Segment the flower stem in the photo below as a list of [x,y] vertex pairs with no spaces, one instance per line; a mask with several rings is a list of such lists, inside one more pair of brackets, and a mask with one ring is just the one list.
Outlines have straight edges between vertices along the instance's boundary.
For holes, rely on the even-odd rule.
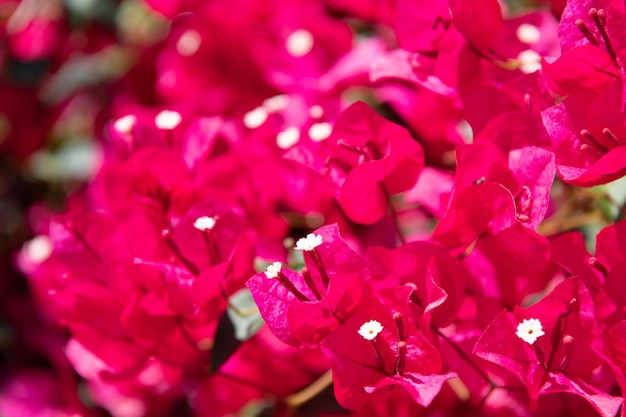
[[331,385],[333,381],[331,370],[328,370],[312,383],[300,391],[285,398],[284,403],[291,407],[296,408],[302,405],[320,393]]

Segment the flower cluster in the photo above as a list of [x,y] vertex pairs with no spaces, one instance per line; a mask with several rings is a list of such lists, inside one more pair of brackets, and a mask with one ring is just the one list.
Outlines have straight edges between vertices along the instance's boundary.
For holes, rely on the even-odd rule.
[[[132,55],[125,71],[107,85],[109,100],[96,112],[101,123],[102,168],[85,187],[70,194],[61,213],[38,204],[28,216],[34,235],[15,256],[45,326],[57,330],[55,372],[66,376],[56,388],[49,372],[20,372],[0,381],[1,416],[67,415],[128,417],[161,416],[505,416],[615,416],[626,413],[626,208],[600,186],[626,175],[626,119],[625,112],[626,6],[614,0],[519,2],[444,0],[235,0],[123,0],[118,15],[137,13],[158,27],[150,42],[137,42],[139,34],[110,42]],[[23,17],[22,27],[7,25],[10,46],[19,47],[19,28],[40,35],[41,46],[29,54],[49,54],[51,33],[62,36],[63,17],[41,26],[41,15]]]

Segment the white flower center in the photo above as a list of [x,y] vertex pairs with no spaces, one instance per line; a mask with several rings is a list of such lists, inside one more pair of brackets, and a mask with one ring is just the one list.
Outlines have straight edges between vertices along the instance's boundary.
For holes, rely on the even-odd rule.
[[324,114],[324,111],[322,107],[318,105],[313,105],[309,110],[309,114],[311,118],[317,119],[321,118]]
[[179,53],[184,56],[190,56],[197,52],[201,44],[202,40],[201,35],[196,31],[191,29],[184,32],[180,37],[176,45],[176,48]]
[[27,259],[35,264],[39,264],[45,261],[52,254],[53,248],[53,244],[47,236],[43,235],[40,235],[35,237],[29,241],[25,243],[23,249]]
[[314,124],[309,128],[308,133],[309,137],[315,142],[319,142],[324,140],[328,138],[332,132],[332,124],[325,122],[324,122]]
[[527,23],[523,23],[518,27],[516,31],[516,35],[520,42],[522,42],[526,44],[530,44],[535,43],[540,40],[541,34],[539,29],[534,25]]
[[277,277],[281,270],[282,266],[283,265],[279,262],[275,262],[270,265],[269,265],[264,273],[268,279],[272,279]]
[[524,319],[523,322],[519,323],[517,329],[516,334],[519,338],[528,343],[532,345],[541,336],[545,335],[540,320],[532,318],[530,319]]
[[203,216],[198,218],[194,221],[193,226],[197,229],[201,231],[205,231],[210,230],[215,226],[216,222],[215,217]]
[[262,107],[258,107],[253,110],[249,112],[244,115],[243,122],[246,127],[250,129],[254,129],[260,126],[267,120],[268,114],[266,110]]
[[121,133],[130,133],[137,121],[136,115],[129,114],[116,120],[113,124],[113,128],[117,131]]
[[285,129],[277,134],[276,140],[277,146],[283,149],[287,149],[291,147],[296,144],[299,140],[300,134],[300,130],[296,127],[292,126]]
[[295,250],[311,251],[318,246],[322,244],[322,236],[313,233],[309,233],[306,237],[299,239],[296,243]]
[[285,109],[289,105],[290,99],[289,95],[284,94],[280,94],[267,99],[263,101],[263,106],[268,112],[273,113],[281,111]]
[[309,53],[313,46],[314,42],[314,38],[312,34],[308,31],[304,29],[298,29],[289,35],[286,41],[286,46],[287,52],[291,55],[295,57],[301,57]]
[[156,115],[155,122],[156,126],[160,129],[167,130],[172,130],[180,124],[182,120],[181,114],[176,111],[164,110]]
[[376,339],[377,335],[381,333],[383,329],[381,323],[375,320],[371,320],[366,322],[362,325],[358,331],[359,335],[360,335],[365,339],[370,341]]
[[541,56],[536,52],[532,50],[528,49],[521,52],[520,53],[517,58],[520,62],[520,69],[523,73],[528,74],[532,73],[542,68],[541,61]]

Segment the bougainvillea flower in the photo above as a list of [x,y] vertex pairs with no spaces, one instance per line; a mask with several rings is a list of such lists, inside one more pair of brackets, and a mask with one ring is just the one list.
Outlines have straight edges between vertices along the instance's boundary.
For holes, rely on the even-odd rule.
[[[399,23],[414,17],[412,25],[402,23],[402,38],[413,39],[403,35],[412,31],[417,34],[415,41],[416,47],[408,43],[403,47],[413,53],[411,62],[418,79],[437,80],[439,84],[460,95],[463,103],[466,121],[470,123],[475,133],[479,132],[490,119],[501,113],[515,109],[507,96],[501,89],[501,82],[511,81],[523,74],[530,74],[541,68],[540,56],[558,53],[558,41],[555,35],[556,21],[549,13],[529,13],[503,20],[500,4],[496,1],[483,1],[480,5],[451,1],[448,9],[443,1],[434,4],[443,5],[443,11],[430,15],[426,12],[432,5],[418,7],[418,2],[406,2],[419,12],[415,12],[409,6]],[[430,46],[420,45],[418,38],[429,39],[425,36],[420,36],[422,32],[434,34],[437,30],[439,33]],[[438,92],[444,91],[431,82],[422,84]],[[427,26],[423,20],[430,21]]]
[[331,132],[329,127],[329,134],[308,144],[292,148],[288,156],[320,172],[336,187],[339,204],[349,219],[359,224],[373,224],[383,219],[390,205],[390,195],[399,193],[408,189],[414,185],[423,166],[423,152],[421,147],[404,128],[385,119],[363,102],[356,102],[340,114]]
[[[461,306],[465,289],[465,272],[462,268],[448,253],[443,247],[427,242],[412,242],[392,250],[376,247],[371,248],[367,251],[366,256],[371,274],[370,284],[376,288],[380,289],[413,284],[416,288],[415,293],[425,311],[431,316],[433,324],[439,327],[445,327],[454,320]],[[426,325],[430,325],[430,316]]]
[[267,271],[257,274],[248,281],[247,285],[259,307],[262,315],[276,336],[284,342],[296,346],[317,344],[336,328],[345,323],[361,303],[365,302],[372,291],[365,281],[369,273],[363,260],[349,248],[340,236],[336,225],[322,227],[299,241],[299,247],[303,250],[306,267],[300,275],[285,268],[272,265]]
[[172,240],[180,249],[181,253],[186,260],[194,265],[198,272],[226,261],[230,257],[235,246],[240,237],[250,230],[250,226],[241,207],[225,205],[217,201],[205,201],[190,208],[178,222],[172,232]]
[[[503,312],[497,316],[485,331],[477,343],[474,352],[478,356],[506,368],[519,378],[526,385],[532,406],[536,406],[537,399],[540,395],[553,392],[565,392],[580,396],[590,403],[601,416],[614,416],[621,405],[622,399],[605,393],[598,374],[607,372],[602,359],[592,348],[593,334],[596,324],[593,312],[594,307],[590,294],[580,279],[573,277],[561,282],[554,290],[536,304],[526,308],[516,307],[513,313]],[[534,338],[533,332],[546,334]],[[522,336],[517,335],[522,329],[526,333]],[[533,325],[525,325],[531,319]]]
[[534,229],[541,223],[547,211],[549,199],[549,193],[555,173],[554,155],[548,150],[533,146],[529,146],[513,149],[507,155],[502,153],[497,147],[488,141],[478,138],[475,143],[457,148],[457,156],[458,166],[455,181],[455,190],[459,191],[464,188],[472,186],[477,182],[486,181],[496,182],[507,188],[515,198],[517,219],[529,228]]
[[392,386],[399,385],[407,391],[414,401],[423,406],[429,405],[441,389],[443,382],[457,375],[450,373],[442,373],[442,363],[439,353],[412,321],[408,299],[412,290],[406,287],[387,290],[383,299],[374,298],[363,304],[353,316],[324,340],[321,345],[324,352],[330,359],[335,383],[335,394],[339,403],[346,408],[360,408],[369,395],[375,392],[390,390]]
[[[179,220],[172,232],[164,221],[164,216],[149,211],[130,214],[120,220],[111,214],[74,212],[71,218],[59,216],[52,221],[50,237],[53,244],[53,280],[36,282],[36,286],[47,285],[48,297],[55,298],[61,321],[72,332],[72,339],[85,355],[97,358],[102,367],[85,377],[98,386],[97,392],[119,389],[120,384],[136,388],[146,367],[152,361],[178,369],[178,373],[205,369],[209,363],[213,335],[220,315],[226,308],[226,298],[242,287],[251,273],[255,240],[246,233],[248,225],[235,208],[209,202],[195,206]],[[186,247],[194,242],[203,249],[196,252]],[[76,367],[85,357],[77,354],[74,358]],[[83,253],[82,261],[71,260],[76,253]],[[202,302],[212,297],[216,301],[207,307]],[[168,381],[169,386],[177,387],[180,381]],[[196,278],[200,281],[195,292],[193,285]],[[211,276],[195,276],[202,271]],[[146,390],[153,394],[156,386]],[[137,394],[141,399],[149,394]],[[200,291],[203,297],[194,297]],[[203,239],[210,232],[215,234]]]
[[357,102],[344,111],[337,120],[331,138],[339,147],[344,146],[343,158],[348,157],[356,166],[350,171],[341,187],[338,200],[347,215],[354,221],[365,224],[371,224],[383,218],[389,204],[389,195],[405,191],[414,185],[423,166],[423,152],[420,145],[411,138],[408,131],[384,119],[363,102]]
[[543,121],[552,140],[556,158],[557,172],[564,181],[579,186],[591,186],[608,182],[623,176],[626,171],[624,163],[626,130],[622,110],[622,100],[623,94],[621,82],[613,81],[603,87],[598,94],[585,93],[570,96],[561,103],[542,112]]
[[[346,221],[336,204],[334,186],[322,180],[320,173],[299,162],[283,157],[283,150],[276,146],[276,131],[267,132],[259,137],[247,137],[246,133],[230,125],[230,143],[218,153],[197,165],[193,189],[201,199],[218,200],[224,203],[241,207],[247,215],[250,223],[262,238],[274,242],[281,242],[287,234],[289,225],[287,219],[294,217],[302,219],[308,215],[323,213],[329,220]],[[261,140],[272,141],[262,144]],[[293,146],[292,150],[302,146]]]
[[624,46],[621,38],[626,17],[622,6],[610,1],[582,1],[568,3],[559,26],[559,35],[564,53],[556,62],[546,65],[546,73],[561,90],[572,95],[556,107],[545,111],[544,122],[552,138],[557,158],[557,164],[560,176],[566,181],[581,186],[590,186],[607,182],[622,176],[624,172],[623,159],[623,139],[624,135],[622,107],[623,87],[623,69],[621,62]]
[[480,183],[461,190],[453,200],[446,214],[433,233],[433,239],[447,247],[452,254],[460,258],[473,276],[483,295],[487,297],[494,297],[508,307],[521,302],[524,296],[543,288],[546,278],[540,273],[549,263],[549,243],[546,238],[523,226],[517,219],[515,203],[509,191],[498,183]]

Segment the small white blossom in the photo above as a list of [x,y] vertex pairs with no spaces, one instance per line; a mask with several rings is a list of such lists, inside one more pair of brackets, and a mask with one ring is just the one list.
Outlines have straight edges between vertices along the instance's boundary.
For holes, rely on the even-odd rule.
[[309,113],[310,117],[317,119],[321,118],[324,114],[324,110],[321,106],[317,105],[313,105],[309,110]]
[[537,42],[541,39],[541,34],[540,30],[537,26],[527,23],[523,23],[517,28],[516,33],[518,40],[526,44],[532,44]]
[[270,265],[268,265],[267,270],[266,268],[265,274],[268,279],[272,279],[278,277],[282,267],[282,264],[279,262],[275,262]]
[[286,94],[280,94],[282,95],[277,95],[264,100],[263,104],[263,108],[265,108],[269,113],[273,113],[278,112],[284,110],[288,106],[290,101],[290,97]]
[[379,333],[381,333],[383,329],[381,323],[375,320],[371,320],[366,322],[362,325],[358,331],[359,335],[360,335],[365,339],[370,341],[375,339]]
[[137,116],[130,114],[116,120],[113,124],[113,128],[117,131],[121,133],[130,133],[133,128],[137,122]]
[[201,231],[205,231],[210,230],[215,226],[216,222],[215,218],[207,216],[203,216],[198,218],[194,221],[193,226],[197,229]]
[[276,141],[277,145],[282,149],[287,149],[291,147],[296,144],[299,140],[300,134],[300,129],[294,126],[291,126],[282,131],[277,134]]
[[39,264],[43,262],[50,257],[53,251],[53,245],[51,241],[47,236],[43,235],[39,235],[26,242],[23,247],[23,252],[26,257],[29,261],[34,263]]
[[320,142],[328,138],[332,132],[332,124],[325,122],[319,122],[321,123],[316,123],[311,126],[308,131],[308,134],[311,140],[315,142]]
[[262,107],[258,107],[246,113],[243,118],[243,122],[244,126],[250,129],[254,129],[262,125],[268,119],[268,114],[266,110]]
[[295,57],[301,57],[306,55],[310,52],[313,47],[314,43],[314,38],[312,34],[308,31],[304,29],[298,29],[289,35],[286,41],[286,45],[287,52],[291,55]]
[[529,74],[541,69],[542,67],[541,60],[541,56],[535,50],[528,49],[519,53],[517,58],[519,62],[519,69],[525,74]]
[[296,243],[295,250],[311,251],[318,246],[322,244],[322,236],[313,233],[309,233],[305,238],[300,238]]
[[532,345],[541,336],[545,335],[540,320],[532,318],[530,319],[525,319],[518,325],[516,333],[517,336],[524,341]]
[[155,122],[156,126],[160,129],[167,130],[172,130],[178,126],[181,122],[182,118],[181,114],[176,111],[166,110],[162,110],[155,118]]
[[202,42],[202,38],[199,32],[191,29],[184,32],[180,37],[177,42],[176,47],[177,51],[183,56],[190,56],[194,54],[198,51],[200,47]]

